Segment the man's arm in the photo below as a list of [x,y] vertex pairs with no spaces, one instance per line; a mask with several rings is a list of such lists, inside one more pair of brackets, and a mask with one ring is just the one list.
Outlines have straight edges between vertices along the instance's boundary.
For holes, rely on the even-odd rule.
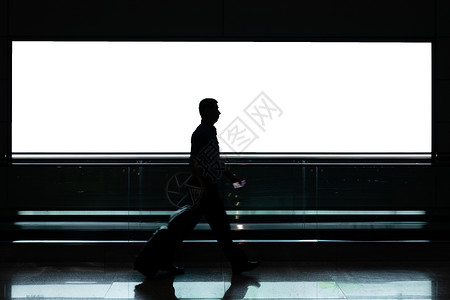
[[225,164],[223,160],[221,160],[221,164],[222,168],[224,171],[225,176],[232,182],[239,182],[242,180],[234,174]]
[[195,178],[197,178],[197,179],[202,186],[204,185],[202,178],[202,172],[195,157],[191,156],[190,159],[190,167],[191,171]]

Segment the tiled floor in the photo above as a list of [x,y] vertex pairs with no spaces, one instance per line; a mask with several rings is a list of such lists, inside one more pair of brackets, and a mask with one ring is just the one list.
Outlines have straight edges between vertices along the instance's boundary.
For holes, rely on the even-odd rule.
[[309,263],[263,262],[261,266],[245,275],[232,277],[228,265],[220,263],[206,263],[198,265],[192,262],[186,266],[186,274],[174,277],[161,273],[156,278],[149,280],[131,269],[130,264],[125,264],[105,267],[101,264],[83,264],[76,266],[21,264],[3,266],[0,274],[1,286],[0,297],[7,299],[171,299],[353,299],[357,300],[370,299],[450,299],[450,263],[351,263]]

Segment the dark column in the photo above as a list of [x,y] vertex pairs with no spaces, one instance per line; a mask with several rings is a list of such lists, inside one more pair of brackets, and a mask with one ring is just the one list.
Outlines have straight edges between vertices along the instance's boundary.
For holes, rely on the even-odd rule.
[[8,181],[7,178],[9,160],[11,153],[11,99],[10,94],[11,86],[10,82],[11,74],[11,62],[10,49],[8,39],[8,13],[8,1],[0,1],[0,210],[4,209],[8,203],[7,194]]

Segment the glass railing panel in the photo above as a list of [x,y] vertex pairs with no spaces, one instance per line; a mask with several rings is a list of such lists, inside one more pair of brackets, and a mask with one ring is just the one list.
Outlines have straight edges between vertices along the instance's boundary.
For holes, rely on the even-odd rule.
[[[436,168],[430,165],[405,165],[312,163],[272,164],[235,163],[230,165],[232,170],[248,183],[247,187],[235,190],[226,178],[219,182],[219,188],[233,227],[250,228],[255,231],[275,229],[284,230],[289,228],[310,230],[308,237],[330,230],[343,229],[349,233],[354,229],[370,230],[396,228],[391,226],[401,224],[400,229],[430,229],[428,221],[439,205],[435,187]],[[78,236],[82,236],[81,232],[91,231],[90,238],[117,238],[133,240],[142,240],[159,225],[166,224],[170,216],[179,206],[168,198],[168,184],[175,174],[190,174],[187,162],[167,163],[121,163],[112,164],[68,163],[14,165],[10,167],[7,210],[14,223],[15,229],[31,229],[43,235],[59,230],[74,233],[79,229]],[[114,231],[120,231],[121,235],[115,235]],[[246,227],[241,224],[253,224]]]
[[128,168],[123,166],[93,166],[77,165],[73,166],[61,165],[44,166],[40,165],[33,166],[15,166],[11,168],[9,195],[11,208],[19,210],[128,210]]
[[435,192],[433,171],[431,166],[339,166],[317,167],[317,209],[322,210],[333,209],[342,210],[427,210],[434,206]]
[[[234,189],[231,182],[227,179],[223,178],[218,182],[220,193],[228,210],[292,210],[299,197],[299,193],[301,190],[301,175],[298,168],[293,166],[270,167],[264,166],[234,166],[233,171],[239,176],[247,181],[247,186],[240,189]],[[173,182],[175,174],[179,176],[180,185],[189,174],[189,168],[180,166],[147,166],[145,167],[131,168],[132,179],[131,182],[131,208],[151,210],[152,209],[172,209],[177,208],[176,201],[169,201],[167,192],[168,184]]]

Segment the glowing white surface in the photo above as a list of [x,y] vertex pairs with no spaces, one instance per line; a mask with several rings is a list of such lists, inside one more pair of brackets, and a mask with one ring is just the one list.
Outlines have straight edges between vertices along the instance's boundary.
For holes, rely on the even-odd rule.
[[[216,125],[219,134],[238,117],[259,137],[244,150],[248,152],[431,152],[431,43],[354,43],[238,42],[38,42],[14,41],[13,45],[12,104],[12,152],[190,152],[190,135],[199,123],[198,102],[205,97],[217,98],[222,115]],[[261,129],[243,112],[262,91],[283,111],[265,119],[267,126]],[[239,152],[238,147],[228,147],[222,137],[221,150],[225,152]]]

